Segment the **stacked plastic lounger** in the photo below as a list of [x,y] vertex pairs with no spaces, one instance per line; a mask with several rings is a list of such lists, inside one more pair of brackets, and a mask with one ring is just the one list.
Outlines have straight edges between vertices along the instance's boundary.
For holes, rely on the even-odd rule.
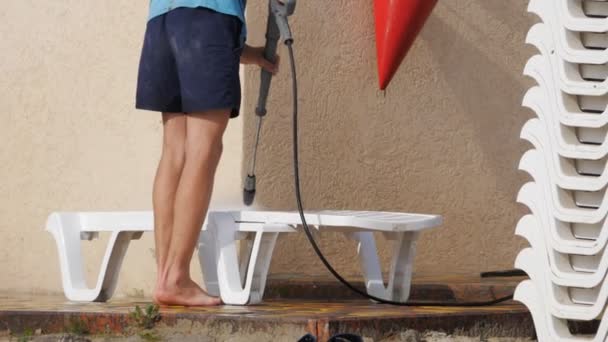
[[[279,234],[297,232],[301,221],[297,212],[211,211],[199,239],[199,260],[207,289],[210,293],[220,296],[225,304],[254,304],[262,301],[269,267],[274,247]],[[153,212],[58,212],[50,215],[47,221],[47,229],[55,239],[59,255],[64,293],[72,301],[105,301],[110,299],[115,289],[122,261],[131,240],[139,238],[144,232],[153,230]],[[404,301],[409,297],[411,278],[415,249],[415,242],[420,231],[438,226],[442,221],[441,216],[400,213],[357,211],[323,211],[306,213],[306,218],[316,233],[328,231],[340,231],[357,242],[357,250],[367,292],[380,298]],[[90,288],[86,285],[83,268],[81,240],[90,240],[98,236],[99,231],[111,233],[95,287]],[[383,279],[373,232],[379,232],[393,242],[394,248],[387,285]],[[237,253],[237,241],[241,241],[242,249]]]
[[[608,266],[608,253],[605,248],[608,240],[608,201],[606,189],[608,185],[608,109],[608,2],[593,0],[530,0],[529,11],[538,15],[543,21],[531,27],[526,42],[535,46],[539,53],[528,61],[524,74],[536,80],[537,85],[531,88],[524,97],[523,104],[534,111],[537,117],[529,120],[522,129],[521,137],[532,144],[533,148],[525,153],[520,162],[520,169],[530,174],[533,180],[522,187],[517,200],[530,209],[530,213],[522,218],[515,232],[529,241],[530,247],[523,250],[516,259],[516,267],[525,271],[530,277],[516,288],[515,298],[525,304],[531,312],[540,341],[608,341],[608,319],[603,319],[608,297],[608,282],[605,277]],[[601,319],[600,326],[595,336],[575,336],[568,330],[568,320],[587,321]]]

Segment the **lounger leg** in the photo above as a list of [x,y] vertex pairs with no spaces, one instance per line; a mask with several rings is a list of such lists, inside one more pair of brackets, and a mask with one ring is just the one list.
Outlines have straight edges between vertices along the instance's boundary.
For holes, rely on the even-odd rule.
[[246,258],[248,253],[246,272],[243,283],[241,273],[241,266],[245,271],[245,262],[238,259],[236,241],[239,236],[238,225],[229,214],[223,213],[209,214],[208,230],[215,233],[217,269],[217,276],[221,299],[227,304],[241,305],[258,303],[262,300],[270,261],[278,233],[264,233],[262,224],[260,224],[260,230],[253,235],[251,252],[244,251],[242,258]]
[[[142,233],[134,232],[119,232],[117,233],[113,233],[108,244],[104,258],[104,264],[102,264],[102,268],[106,266],[105,270],[102,269],[98,279],[98,284],[101,283],[101,290],[98,297],[94,301],[105,302],[111,298],[115,291],[121,267],[131,240],[138,239],[141,237]],[[106,260],[108,265],[104,265]]]
[[217,275],[218,273],[217,268],[216,231],[213,229],[211,224],[208,224],[206,229],[201,232],[199,237],[198,252],[199,261],[206,290],[211,296],[220,296],[220,290]]
[[238,232],[238,225],[229,214],[223,213],[215,213],[208,216],[208,230],[214,233],[215,237],[217,268],[217,278],[220,291],[220,295],[224,303],[229,304],[246,304],[249,300],[250,288],[242,288],[236,240],[236,236]]
[[351,232],[344,235],[358,242],[357,251],[366,287],[367,293],[374,296],[385,299],[387,298],[387,293],[381,270],[381,265],[379,260],[374,236],[372,232]]
[[381,266],[377,251],[375,240],[372,232],[356,232],[345,234],[350,238],[358,242],[357,251],[368,294],[384,299],[399,301],[405,301],[409,298],[411,283],[412,269],[415,252],[415,242],[418,234],[414,232],[396,233],[386,233],[384,234],[387,239],[393,242],[394,248],[389,275],[388,285],[386,287],[381,272]]
[[58,251],[64,292],[67,298],[74,301],[95,301],[102,302],[108,300],[113,295],[124,256],[131,240],[141,236],[141,232],[115,232],[110,236],[95,288],[91,289],[86,286],[81,250],[80,220],[77,214],[67,214],[63,215],[55,214],[50,217],[47,223],[47,229],[55,239]]
[[[275,232],[270,233],[262,232],[257,232],[256,235],[261,235],[259,244],[254,244],[250,256],[250,263],[254,263],[253,273],[251,279],[251,295],[249,304],[256,304],[261,302],[264,294],[268,272],[269,270],[272,255],[279,233]],[[247,277],[249,281],[249,273]]]
[[254,242],[255,237],[254,234],[248,232],[244,232],[237,235],[237,240],[239,240],[239,268],[241,280],[241,284],[245,284],[250,260]]
[[[218,272],[217,268],[218,260],[218,253],[216,249],[217,235],[217,227],[208,223],[207,229],[202,231],[199,238],[198,252],[199,262],[201,266],[201,270],[206,289],[209,294],[213,296],[220,296],[220,289],[218,281]],[[236,237],[235,240],[240,240],[239,271],[240,279],[240,283],[244,285],[253,244],[252,235],[249,233],[235,233]]]
[[417,232],[406,232],[402,233],[393,233],[385,234],[388,239],[394,240],[394,249],[391,264],[387,292],[390,296],[391,300],[403,302],[407,301],[410,294],[413,265],[415,254],[415,245],[418,234]]

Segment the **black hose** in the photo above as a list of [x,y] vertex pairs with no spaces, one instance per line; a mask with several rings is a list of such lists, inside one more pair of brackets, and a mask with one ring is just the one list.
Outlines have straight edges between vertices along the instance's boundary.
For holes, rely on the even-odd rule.
[[342,277],[330,264],[326,259],[315,241],[305,218],[301,195],[299,168],[298,126],[298,96],[297,77],[293,47],[293,40],[288,40],[284,43],[288,46],[291,67],[293,95],[293,155],[294,175],[295,191],[298,210],[302,221],[302,225],[309,241],[315,252],[327,269],[335,278],[352,291],[366,298],[385,304],[400,306],[429,306],[452,307],[475,307],[492,305],[508,301],[513,299],[513,295],[511,295],[489,301],[479,302],[463,302],[459,303],[439,302],[400,302],[382,299],[369,294],[356,288]]
[[483,272],[480,274],[481,278],[500,277],[519,277],[528,275],[524,272],[524,271],[516,269],[511,269],[513,270],[507,270],[493,271]]

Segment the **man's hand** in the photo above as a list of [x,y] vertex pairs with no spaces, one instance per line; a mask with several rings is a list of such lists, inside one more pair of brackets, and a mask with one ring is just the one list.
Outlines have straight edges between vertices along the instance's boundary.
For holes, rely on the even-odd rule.
[[247,65],[256,65],[260,67],[273,74],[275,74],[278,72],[279,62],[279,57],[277,54],[275,57],[276,62],[274,64],[268,60],[264,58],[264,47],[253,47],[245,45],[241,54],[240,63]]

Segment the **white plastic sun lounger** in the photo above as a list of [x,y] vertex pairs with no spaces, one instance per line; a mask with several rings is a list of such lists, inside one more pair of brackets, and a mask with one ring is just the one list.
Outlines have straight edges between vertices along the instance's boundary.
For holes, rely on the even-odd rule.
[[[379,298],[400,301],[406,301],[409,297],[415,247],[415,242],[420,231],[438,226],[443,222],[441,216],[382,212],[358,211],[320,211],[306,213],[306,222],[318,232],[339,231],[357,242],[357,250],[367,292]],[[235,211],[210,213],[206,230],[201,234],[199,254],[207,289],[212,294],[221,296],[224,303],[233,304],[253,304],[261,302],[273,248],[279,232],[260,233],[257,229],[256,237],[250,236],[247,250],[238,259],[235,241],[244,238],[243,232],[256,230],[259,225],[299,227],[301,220],[298,212],[283,212]],[[373,232],[380,232],[389,240],[393,241],[394,248],[387,284],[383,280],[380,263]]]
[[[604,17],[598,19],[587,14],[583,5],[583,0],[570,0],[566,1],[562,0],[556,1],[548,0],[544,0],[546,3],[553,2],[556,6],[560,16],[566,27],[572,30],[577,31],[602,32],[608,32],[608,18]],[[607,7],[600,4],[595,4],[591,9],[592,12],[598,12],[605,13]],[[592,4],[592,2],[585,2],[588,4]]]
[[[225,304],[255,304],[262,300],[268,271],[275,243],[279,233],[297,232],[300,219],[296,212],[216,211],[211,211],[199,241],[199,258],[207,289],[212,294],[220,296]],[[74,301],[106,301],[113,295],[122,261],[131,240],[141,238],[142,232],[153,231],[153,213],[145,212],[61,212],[53,213],[48,217],[46,229],[54,236],[58,251],[64,292],[67,298]],[[409,296],[413,258],[415,250],[415,241],[420,231],[440,225],[442,220],[441,216],[398,213],[358,211],[324,211],[307,213],[306,217],[309,223],[317,232],[340,231],[358,242],[357,250],[368,293],[381,298],[405,301]],[[90,240],[97,237],[100,231],[111,233],[95,288],[86,287],[81,250],[81,240]],[[373,232],[380,232],[393,241],[395,246],[387,286],[383,280]],[[239,257],[236,243],[240,239],[245,245]]]
[[525,74],[532,77],[537,81],[538,85],[529,89],[523,100],[523,105],[533,110],[537,109],[547,112],[556,114],[555,120],[566,126],[594,128],[601,128],[608,125],[608,96],[597,96],[575,95],[569,94],[557,88],[547,84],[546,77],[551,77],[546,69],[548,67],[542,65],[544,59],[538,55],[534,55],[529,61],[526,66]]
[[[553,150],[563,157],[574,159],[599,160],[608,156],[608,141],[606,141],[606,134],[602,137],[597,136],[592,130],[585,132],[583,128],[564,125],[551,117],[551,113],[544,107],[542,103],[536,102],[533,96],[543,92],[541,88],[534,87],[526,93],[524,106],[533,110],[537,117],[529,120],[529,122],[539,122],[539,124],[534,124],[526,123],[535,127],[528,127],[524,126],[524,130],[535,131],[536,136],[546,135],[548,141],[551,145]],[[589,142],[590,138],[595,141]],[[582,140],[587,138],[587,142]]]
[[[562,188],[570,190],[591,191],[598,191],[604,188],[608,185],[608,172],[602,170],[597,174],[582,174],[577,167],[577,159],[566,158],[561,156],[554,148],[546,131],[538,119],[533,119],[525,123],[520,135],[520,138],[531,143],[538,152],[544,156],[546,164],[549,168],[549,172],[552,172],[557,184]],[[603,166],[608,167],[608,164]]]
[[548,310],[553,316],[564,319],[571,319],[589,321],[600,317],[604,311],[608,289],[605,283],[598,289],[579,289],[571,287],[565,287],[556,285],[546,278],[544,267],[548,266],[548,262],[545,255],[543,255],[544,251],[536,250],[533,248],[526,248],[517,255],[515,267],[525,272],[539,289],[543,291],[543,298]]
[[[46,223],[46,230],[51,233],[55,240],[58,252],[64,293],[68,299],[75,301],[97,301],[102,302],[111,298],[115,289],[120,268],[128,247],[131,240],[139,239],[144,231],[153,231],[153,216],[151,212],[56,212],[49,216]],[[86,283],[81,248],[81,240],[92,240],[98,237],[100,232],[107,232],[111,233],[102,262],[96,284],[94,288],[89,288]]]
[[[111,298],[114,292],[123,258],[131,240],[140,238],[143,232],[153,232],[153,214],[150,210],[139,212],[58,212],[50,214],[45,228],[54,236],[58,251],[62,278],[63,289],[67,298],[74,301],[93,301],[102,302]],[[91,240],[98,237],[100,232],[107,232],[111,233],[102,262],[96,284],[94,288],[87,287],[84,274],[84,267],[82,259],[81,240]],[[291,226],[274,224],[270,225],[258,224],[255,229],[265,234],[269,232],[296,232]],[[242,226],[243,231],[248,232],[253,231],[247,226]]]
[[556,82],[552,84],[567,93],[579,95],[598,96],[606,95],[608,92],[608,83],[605,64],[601,64],[585,63],[577,61],[567,61],[561,54],[553,52],[557,49],[556,43],[552,40],[553,36],[549,33],[551,25],[543,23],[538,23],[531,28],[526,37],[526,43],[535,46],[538,50],[543,59],[543,67],[546,67],[547,72],[551,73],[550,77]]
[[583,0],[533,0],[529,2],[528,11],[534,13],[541,13],[554,18],[568,29],[574,31],[603,32],[608,32],[608,18],[598,18],[590,16],[586,13],[602,13],[606,11],[606,6],[599,4],[593,4],[593,1],[586,2],[592,6],[585,9],[583,4]]
[[573,335],[568,326],[568,320],[559,318],[550,313],[545,302],[545,292],[543,286],[538,286],[531,280],[525,280],[517,286],[514,296],[514,299],[524,304],[530,310],[536,330],[538,341],[582,342],[605,342],[608,334],[608,317],[604,314],[596,334],[592,336],[586,335]]
[[[598,286],[601,286],[605,278],[606,272],[606,259],[608,255],[603,253],[597,255],[591,256],[563,253],[559,253],[549,245],[542,234],[544,233],[541,227],[542,221],[538,218],[530,214],[525,216],[518,222],[516,234],[527,239],[531,246],[538,249],[540,253],[545,254],[549,263],[543,263],[542,266],[547,266],[548,274],[547,278],[555,285],[580,289],[585,289],[587,296],[580,296],[576,298],[589,298],[593,292],[599,292]],[[590,258],[594,260],[587,261],[582,258]],[[584,299],[580,299],[580,303],[586,303]]]
[[[545,95],[546,90],[534,85],[526,94],[523,101],[523,106],[529,108],[535,113],[537,117],[529,120],[540,120],[542,123],[541,129],[545,130],[550,142],[556,151],[561,155],[568,158],[598,160],[608,156],[608,141],[606,141],[607,132],[605,128],[594,129],[590,128],[586,129],[575,126],[568,126],[564,125],[556,118],[551,115],[552,109]],[[583,139],[591,140],[583,143]]]
[[587,224],[565,221],[557,219],[553,214],[554,210],[552,201],[546,199],[540,185],[534,182],[527,182],[520,190],[517,198],[517,202],[527,206],[532,214],[540,221],[540,228],[546,238],[546,242],[552,248],[561,253],[575,254],[580,255],[595,255],[601,252],[606,246],[608,242],[608,223],[605,219],[595,224]]
[[[608,37],[605,33],[587,32],[581,32],[569,30],[559,23],[554,22],[552,14],[535,7],[534,4],[538,0],[532,0],[528,11],[536,14],[542,19],[542,23],[535,24],[529,31],[526,41],[528,43],[535,42],[547,45],[554,44],[560,57],[570,62],[576,63],[603,64],[608,62]],[[533,45],[539,46],[538,43]]]
[[562,221],[594,224],[602,221],[606,216],[608,212],[608,193],[605,189],[601,191],[588,193],[579,191],[566,190],[559,187],[553,179],[547,170],[547,166],[543,157],[537,150],[532,149],[527,151],[520,161],[519,169],[529,174],[544,192],[544,199],[552,202],[553,213],[554,217]]
[[[598,114],[588,113],[585,115],[574,113],[569,113],[568,109],[560,108],[564,104],[559,102],[567,99],[565,93],[561,90],[554,87],[548,87],[545,78],[551,77],[546,70],[546,67],[537,68],[541,61],[537,57],[538,55],[530,59],[525,70],[526,75],[533,77],[540,85],[530,88],[524,97],[522,104],[526,107],[531,108],[544,123],[548,129],[561,134],[563,136],[558,143],[562,145],[582,143],[587,143],[595,145],[599,144],[604,145],[608,131],[608,127],[606,124],[598,125],[604,121],[605,117]],[[601,112],[605,111],[608,97],[604,96],[598,96],[576,95],[576,101],[587,102],[593,101],[594,107],[601,108]],[[577,111],[581,113],[582,109]]]
[[546,58],[541,55],[534,55],[527,63],[524,72],[525,75],[531,77],[537,82],[538,86],[530,88],[523,100],[523,105],[535,110],[530,104],[533,104],[543,111],[557,114],[556,119],[564,125],[577,127],[600,128],[608,125],[608,96],[572,95],[555,86],[556,80],[554,79]]

